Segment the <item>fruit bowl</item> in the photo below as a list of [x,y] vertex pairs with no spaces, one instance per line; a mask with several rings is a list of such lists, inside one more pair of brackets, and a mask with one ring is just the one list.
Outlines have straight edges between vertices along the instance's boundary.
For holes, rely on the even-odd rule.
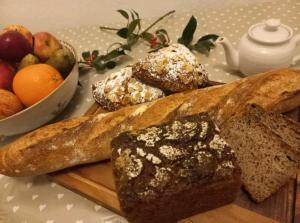
[[[77,63],[75,63],[70,73],[60,85],[59,87],[58,87],[46,97],[40,101],[33,105],[13,115],[6,118],[0,120],[0,136],[8,136],[15,135],[27,132],[37,128],[45,124],[54,118],[63,111],[68,104],[72,98],[76,90],[78,84],[79,72]],[[60,41],[63,46],[68,48],[73,54],[77,62],[77,55],[75,49],[69,44],[63,41]]]

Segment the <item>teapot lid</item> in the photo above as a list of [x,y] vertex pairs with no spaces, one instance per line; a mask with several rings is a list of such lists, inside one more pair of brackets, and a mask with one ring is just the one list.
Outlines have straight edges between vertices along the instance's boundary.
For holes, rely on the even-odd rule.
[[293,30],[289,27],[283,24],[281,24],[280,19],[269,19],[264,22],[255,24],[249,28],[248,33],[249,36],[253,39],[259,42],[264,43],[269,43],[273,44],[280,43],[284,42],[290,39],[293,35]]

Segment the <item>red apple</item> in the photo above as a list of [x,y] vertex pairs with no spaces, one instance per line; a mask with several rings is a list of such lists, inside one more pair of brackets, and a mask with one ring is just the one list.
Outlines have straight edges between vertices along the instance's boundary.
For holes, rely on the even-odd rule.
[[8,31],[0,35],[0,58],[1,58],[7,61],[14,62],[18,62],[27,54],[32,52],[32,48],[27,40],[23,35],[16,31]]
[[5,89],[11,91],[12,89],[12,83],[14,76],[16,72],[14,68],[10,65],[9,64],[4,62],[0,62],[0,89]]
[[45,32],[39,32],[35,34],[34,35],[34,54],[39,57],[40,61],[43,62],[44,62],[50,58],[54,52],[58,51],[57,50],[62,48],[62,46],[60,43],[54,36],[49,33]]
[[28,29],[23,26],[17,24],[13,24],[8,26],[3,29],[3,33],[9,31],[16,31],[22,34],[28,41],[31,47],[33,47],[33,38],[32,34]]

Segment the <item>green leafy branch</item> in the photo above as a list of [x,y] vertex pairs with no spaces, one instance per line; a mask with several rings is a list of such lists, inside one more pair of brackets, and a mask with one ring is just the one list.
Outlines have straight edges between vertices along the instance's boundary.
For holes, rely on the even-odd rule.
[[115,31],[118,36],[126,40],[125,43],[115,43],[110,46],[106,54],[100,55],[98,50],[82,52],[82,57],[84,59],[79,61],[81,67],[94,68],[98,71],[102,71],[106,69],[110,69],[114,68],[117,64],[116,59],[122,56],[126,55],[126,51],[131,51],[133,46],[141,39],[149,43],[151,49],[156,50],[168,46],[170,39],[166,30],[162,29],[157,30],[153,33],[150,33],[149,30],[162,20],[175,12],[174,10],[167,13],[159,18],[145,29],[142,32],[141,25],[141,20],[138,13],[133,10],[124,11],[126,10],[117,10],[127,21],[126,26],[120,29],[109,27],[101,26],[100,29],[103,30],[110,30]]
[[199,53],[209,55],[210,50],[214,48],[215,46],[215,42],[219,36],[215,34],[210,34],[203,36],[194,44],[192,44],[193,37],[197,27],[197,22],[196,17],[192,16],[189,21],[184,30],[181,37],[178,39],[178,43],[180,43],[192,50],[199,52]]

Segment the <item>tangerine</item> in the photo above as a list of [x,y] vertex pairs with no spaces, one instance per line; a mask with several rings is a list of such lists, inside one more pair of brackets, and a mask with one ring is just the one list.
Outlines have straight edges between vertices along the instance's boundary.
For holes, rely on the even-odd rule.
[[45,64],[35,64],[26,67],[17,72],[13,80],[13,90],[17,96],[21,101],[24,105],[28,107],[36,103],[41,100],[47,96],[60,85],[63,81],[61,74],[53,67],[49,65]]

